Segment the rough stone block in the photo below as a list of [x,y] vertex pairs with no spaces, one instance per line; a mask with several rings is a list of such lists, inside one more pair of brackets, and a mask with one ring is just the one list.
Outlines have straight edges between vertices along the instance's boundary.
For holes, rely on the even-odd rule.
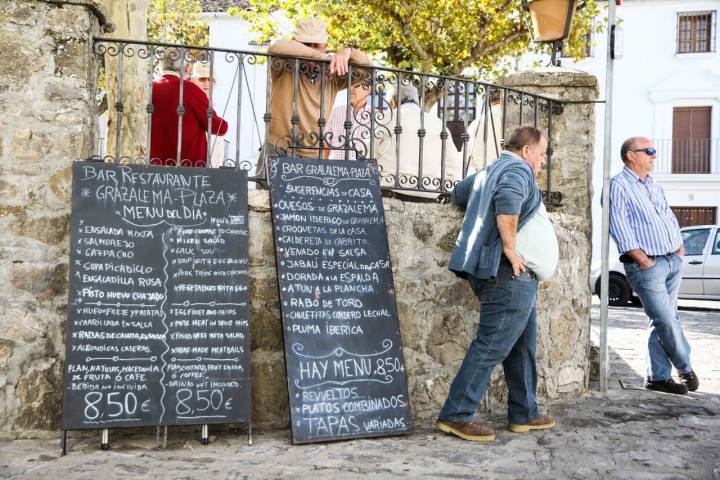
[[[0,218],[11,215],[20,218],[24,218],[26,214],[26,210],[23,206],[13,205],[0,205]],[[0,196],[2,193],[2,189],[0,189]]]
[[6,341],[11,341],[18,345],[32,345],[37,342],[42,344],[47,336],[47,329],[45,324],[39,316],[39,310],[37,305],[27,300],[27,296],[19,299],[17,295],[15,302],[4,304],[4,315],[0,322],[0,338]]
[[87,78],[89,69],[88,54],[90,51],[87,39],[65,38],[60,38],[56,40],[56,46],[53,52],[54,58],[55,75],[58,75],[67,77],[71,76],[79,78]]
[[24,27],[33,27],[37,25],[38,21],[47,10],[37,3],[31,3],[27,2],[19,3],[8,2],[0,7],[0,21],[4,24],[12,24]]
[[0,365],[7,365],[8,360],[12,354],[14,346],[14,342],[6,339],[0,339]]
[[282,336],[282,327],[278,295],[277,279],[274,275],[258,277],[251,275],[249,288],[250,296],[253,300],[250,307],[251,311],[251,341],[253,350],[260,350],[279,351],[283,349]]
[[33,295],[40,300],[44,300],[67,292],[68,281],[67,277],[68,271],[68,267],[67,263],[63,263],[49,266],[24,263],[13,263],[11,275],[11,284],[14,288],[25,291]]
[[20,130],[15,132],[12,142],[12,149],[11,154],[17,162],[39,162],[45,158],[49,152],[53,144],[53,139],[51,135],[47,133],[28,130]]
[[54,8],[49,11],[45,23],[46,27],[45,32],[49,34],[63,35],[67,38],[87,38],[91,27],[91,18],[83,8],[77,5],[68,4],[60,8]]
[[62,410],[62,364],[56,359],[46,359],[46,360],[30,367],[18,382],[15,392],[20,407],[13,423],[13,429],[20,430],[36,429],[43,430],[57,429],[60,425]]
[[53,173],[48,180],[48,185],[53,193],[58,199],[66,204],[70,204],[72,184],[72,166],[68,166]]
[[254,351],[252,358],[252,388],[253,420],[259,422],[267,422],[286,426],[289,422],[288,392],[285,373],[284,356],[283,352]]
[[49,245],[58,245],[69,238],[69,225],[70,217],[69,212],[51,217],[44,217],[25,219],[17,219],[12,225],[12,230],[17,236],[28,237],[40,241]]
[[48,82],[45,86],[44,90],[45,98],[52,102],[68,102],[70,106],[75,102],[82,102],[87,101],[87,92],[78,87],[77,83],[63,78],[63,81]]
[[260,215],[251,210],[248,221],[250,234],[249,241],[250,263],[251,267],[270,267],[274,268],[275,264],[274,259],[274,243],[272,235],[272,228],[269,214]]
[[21,91],[27,88],[32,76],[49,67],[49,59],[41,55],[38,40],[19,36],[17,32],[0,28],[0,63],[3,67],[0,71],[0,85],[4,85],[12,91]]

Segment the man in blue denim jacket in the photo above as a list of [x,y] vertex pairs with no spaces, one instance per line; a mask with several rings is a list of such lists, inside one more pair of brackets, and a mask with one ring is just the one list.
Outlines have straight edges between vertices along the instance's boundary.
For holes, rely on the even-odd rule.
[[540,414],[536,399],[537,374],[535,361],[536,341],[536,309],[537,281],[515,251],[516,233],[540,207],[541,197],[534,178],[545,161],[548,142],[540,131],[532,127],[520,127],[511,133],[499,158],[486,168],[461,181],[453,190],[453,200],[466,211],[461,230],[448,267],[470,283],[481,303],[481,313],[477,333],[450,388],[448,397],[436,424],[440,430],[470,441],[492,441],[495,437],[494,430],[473,421],[476,410],[487,389],[493,369],[502,362],[509,393],[508,404],[509,429],[514,432],[551,428],[556,424],[551,416]]

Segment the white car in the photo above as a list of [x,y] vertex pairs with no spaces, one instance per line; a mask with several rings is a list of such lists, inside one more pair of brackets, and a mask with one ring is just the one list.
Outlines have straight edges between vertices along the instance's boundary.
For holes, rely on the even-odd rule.
[[[685,249],[685,255],[679,297],[687,299],[720,300],[720,225],[706,225],[681,228]],[[625,305],[631,301],[637,303],[638,299],[626,281],[623,265],[616,256],[609,259],[609,305]],[[599,263],[593,265],[590,278],[590,286],[594,294],[600,295],[600,267]]]

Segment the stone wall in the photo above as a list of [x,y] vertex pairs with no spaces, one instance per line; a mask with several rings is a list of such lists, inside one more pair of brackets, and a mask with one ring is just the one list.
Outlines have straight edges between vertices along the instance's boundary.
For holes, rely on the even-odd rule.
[[[593,151],[595,126],[593,101],[597,99],[598,91],[597,79],[592,75],[576,70],[552,67],[548,67],[517,73],[500,79],[499,85],[541,95],[562,101],[583,102],[588,103],[574,103],[554,104],[556,108],[561,105],[562,113],[552,115],[551,136],[548,143],[552,149],[551,168],[551,190],[561,192],[563,196],[562,206],[553,210],[591,220],[592,183],[585,184],[585,179],[590,180],[592,176]],[[537,127],[547,131],[548,119],[546,113],[542,113]],[[546,175],[544,171],[540,176],[540,187],[544,188]],[[529,123],[530,108],[525,108],[524,120]],[[514,115],[509,111],[508,117],[513,119]]]
[[[106,21],[103,12],[93,0],[4,0],[0,5],[0,195],[0,269],[8,273],[0,291],[0,436],[29,436],[46,434],[60,426],[65,325],[67,309],[68,234],[72,162],[92,155],[95,139],[97,62],[92,53],[91,37],[99,34]],[[447,270],[447,263],[463,214],[453,205],[407,203],[387,198],[385,206],[412,408],[416,421],[428,421],[436,415],[478,322],[478,303],[468,286]],[[590,296],[587,281],[590,256],[590,165],[592,153],[593,114],[590,105],[569,105],[553,120],[554,178],[566,201],[551,214],[560,239],[561,259],[557,276],[541,285],[539,296],[538,368],[540,400],[581,394],[587,386]],[[254,421],[286,425],[288,414],[284,359],[267,193],[251,192],[251,302]],[[537,90],[570,100],[592,99],[598,92],[593,77],[555,69],[551,72],[525,73],[504,80],[510,85]],[[504,410],[503,378],[498,368],[486,407]]]
[[[479,305],[470,288],[446,268],[462,219],[462,211],[451,205],[408,203],[394,199],[385,199],[385,208],[412,411],[416,421],[425,422],[435,418],[444,401],[450,384],[476,330]],[[592,102],[567,104],[552,119],[552,190],[562,193],[563,203],[550,209],[560,246],[560,262],[554,278],[540,284],[538,295],[538,396],[542,404],[557,398],[578,396],[586,390],[588,382],[590,335],[590,296],[588,281],[591,252],[591,178],[593,154],[594,111]],[[257,421],[286,424],[288,420],[287,392],[269,210],[266,192],[250,192],[251,274],[254,416]],[[502,79],[500,84],[562,100],[589,102],[597,98],[597,82],[593,76],[573,70],[553,68],[519,73]],[[491,390],[481,409],[505,412],[506,397],[502,367],[494,372]],[[548,129],[546,117],[539,121],[539,128]],[[540,174],[541,185],[546,174]]]
[[4,273],[0,296],[0,432],[12,432],[16,435],[31,435],[37,430],[56,428],[59,424],[62,394],[62,360],[64,356],[64,328],[67,301],[68,235],[72,162],[92,154],[96,118],[95,85],[97,66],[91,53],[93,35],[98,34],[105,23],[103,11],[90,0],[59,1],[3,0],[0,5],[0,155],[0,270]]
[[[413,416],[416,422],[429,421],[436,416],[444,401],[450,384],[475,333],[478,320],[479,303],[466,281],[460,279],[446,268],[464,214],[454,205],[404,202],[396,199],[385,199],[384,203],[410,397]],[[552,213],[551,218],[559,238],[561,257],[558,273],[550,280],[541,283],[538,295],[538,350],[539,398],[541,402],[583,393],[587,386],[589,335],[589,293],[587,283],[590,253],[586,220],[561,213]],[[289,418],[280,314],[278,300],[270,216],[267,192],[250,192],[251,322],[252,326],[253,418],[257,421],[285,425]],[[505,411],[506,394],[500,366],[494,373],[491,391],[483,409]]]

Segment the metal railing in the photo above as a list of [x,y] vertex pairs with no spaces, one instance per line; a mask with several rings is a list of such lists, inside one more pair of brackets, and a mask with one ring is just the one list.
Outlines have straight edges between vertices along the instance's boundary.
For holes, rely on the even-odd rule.
[[718,138],[668,138],[664,139],[655,139],[654,143],[657,149],[655,172],[661,174],[720,174],[720,158],[718,154],[718,149],[720,142]]
[[[382,190],[434,199],[447,193],[457,181],[487,165],[498,156],[506,134],[519,125],[532,125],[544,132],[549,140],[546,165],[538,178],[545,203],[560,204],[561,194],[552,190],[553,138],[553,116],[562,111],[562,102],[547,97],[479,81],[372,66],[350,64],[348,74],[340,79],[329,75],[329,62],[315,59],[283,56],[258,52],[99,38],[94,43],[95,53],[103,59],[113,59],[116,66],[113,78],[111,69],[106,70],[106,85],[115,85],[115,100],[110,107],[114,116],[114,140],[100,156],[106,161],[192,166],[205,166],[208,158],[218,158],[217,148],[222,148],[220,165],[212,161],[210,166],[222,166],[247,170],[250,181],[265,184],[269,156],[276,155],[373,160],[378,161]],[[178,124],[158,124],[158,107],[153,100],[153,85],[160,76],[160,63],[176,59],[183,67],[194,62],[204,65],[218,84],[210,83],[202,125],[206,148],[202,158],[187,158],[183,139],[186,123],[195,121],[187,103],[190,87],[180,86],[177,105],[173,105]],[[131,139],[145,147],[143,155],[133,155],[123,150],[123,123],[128,105],[125,67],[141,61],[142,83],[146,91],[145,119],[144,138]],[[153,135],[178,139],[171,159],[152,156]],[[369,100],[364,108],[356,110],[351,103],[351,90],[359,84],[370,90]],[[273,91],[273,80],[285,75],[292,79],[292,91]],[[214,137],[219,132],[212,121],[216,114],[228,122],[228,130],[223,137]],[[466,108],[449,130],[448,109]],[[278,118],[282,96],[290,118]],[[319,93],[313,96],[307,90],[317,83]],[[344,121],[333,117],[333,112],[344,112]],[[188,74],[180,67],[180,78],[188,81]],[[305,118],[309,111],[316,111],[316,118]],[[212,138],[222,138],[224,148]],[[400,91],[400,102],[391,98]],[[339,89],[337,99],[331,94]],[[414,91],[417,102],[412,101]]]

